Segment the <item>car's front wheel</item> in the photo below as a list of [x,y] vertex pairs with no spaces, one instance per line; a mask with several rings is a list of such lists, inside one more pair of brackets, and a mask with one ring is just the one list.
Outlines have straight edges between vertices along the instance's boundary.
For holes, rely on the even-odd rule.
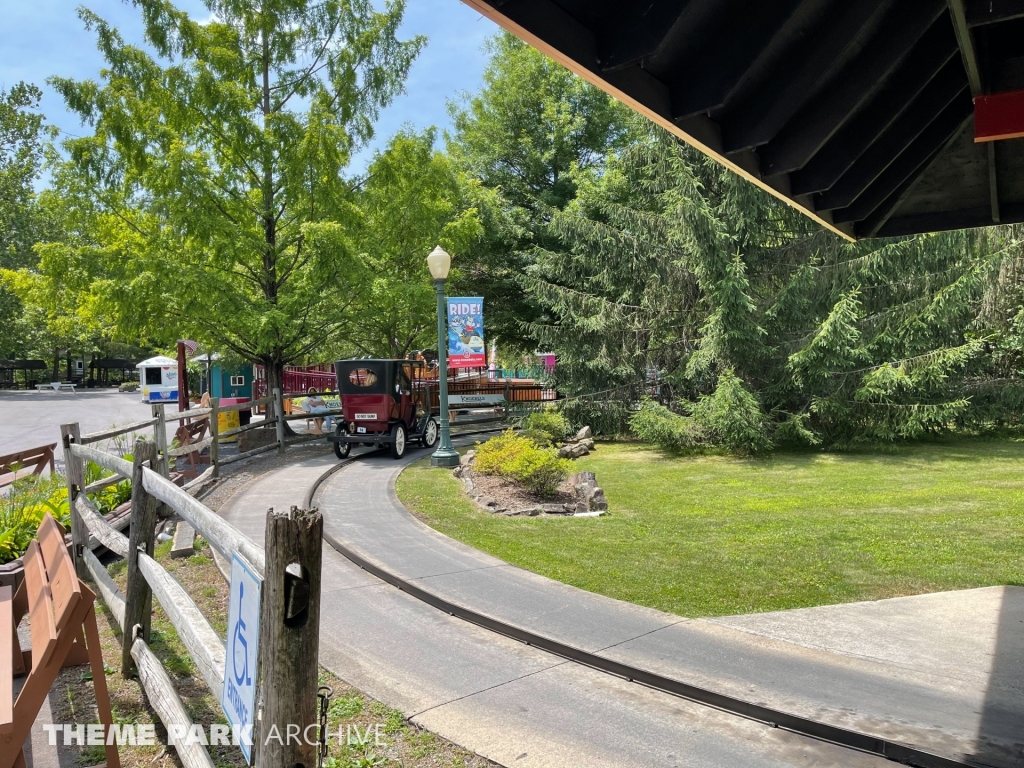
[[[332,441],[335,454],[338,459],[343,459],[349,456],[351,449],[351,444],[347,442]],[[344,436],[344,424],[339,423],[336,428],[336,436],[340,438]]]
[[401,459],[405,454],[407,442],[407,434],[404,424],[399,423],[394,426],[392,431],[391,452],[392,457],[396,459]]
[[437,443],[439,434],[439,429],[436,421],[432,417],[427,422],[422,440],[423,447],[428,448],[432,448]]

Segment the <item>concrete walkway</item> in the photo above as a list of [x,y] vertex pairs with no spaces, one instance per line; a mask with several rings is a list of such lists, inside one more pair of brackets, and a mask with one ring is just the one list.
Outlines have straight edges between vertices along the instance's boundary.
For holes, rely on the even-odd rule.
[[333,476],[317,496],[329,532],[366,559],[450,601],[513,625],[615,660],[750,701],[946,755],[996,765],[1021,765],[1024,733],[1024,588],[1002,587],[762,615],[694,621],[594,595],[517,568],[442,535],[413,518],[396,499],[393,484],[402,467],[388,458],[367,458]]
[[[418,724],[503,765],[534,768],[657,768],[673,766],[885,766],[887,761],[769,727],[614,678],[451,617],[366,574],[330,548],[325,547],[320,662],[331,671],[372,696],[402,711]],[[311,483],[336,461],[333,456],[313,459],[266,474],[223,506],[220,514],[257,541],[262,543],[266,510],[300,504]]]

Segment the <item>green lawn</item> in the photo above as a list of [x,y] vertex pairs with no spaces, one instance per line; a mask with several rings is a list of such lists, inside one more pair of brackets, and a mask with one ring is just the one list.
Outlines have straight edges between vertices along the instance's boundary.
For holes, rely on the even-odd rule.
[[999,584],[1024,584],[1024,441],[978,440],[904,447],[891,454],[779,454],[767,459],[669,457],[652,448],[628,444],[599,444],[598,452],[577,462],[579,469],[594,470],[609,499],[611,514],[599,519],[509,518],[484,513],[462,494],[460,483],[447,472],[430,469],[427,459],[414,464],[398,478],[398,494],[407,507],[437,530],[521,567],[594,592],[692,617],[794,608]]

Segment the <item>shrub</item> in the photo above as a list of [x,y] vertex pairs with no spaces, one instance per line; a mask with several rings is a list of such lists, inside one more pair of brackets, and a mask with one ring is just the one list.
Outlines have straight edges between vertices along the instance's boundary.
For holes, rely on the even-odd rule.
[[640,409],[630,419],[631,429],[638,438],[668,450],[682,451],[705,445],[718,445],[740,455],[760,453],[773,447],[768,434],[768,422],[753,394],[747,390],[742,381],[730,370],[720,376],[715,392],[701,397],[697,403],[684,405],[689,415],[678,414],[649,399],[644,399]]
[[541,445],[545,446],[564,440],[570,429],[570,425],[567,419],[558,411],[550,409],[530,413],[523,421],[523,434]]
[[482,473],[502,477],[520,483],[533,492],[543,496],[552,496],[562,481],[567,477],[571,468],[571,461],[559,458],[556,449],[540,447],[531,438],[509,431],[479,446],[475,461],[475,468]]
[[[16,481],[5,496],[0,496],[0,564],[12,561],[24,553],[35,534],[44,516],[49,513],[66,529],[70,524],[70,513],[68,504],[66,478],[59,473],[43,476],[27,476]],[[89,495],[101,514],[106,514],[131,499],[131,480],[124,480]],[[86,462],[84,469],[84,481],[86,485],[102,479],[107,473],[92,462]],[[123,454],[130,460],[132,454]]]
[[756,398],[745,386],[732,370],[727,370],[719,376],[718,386],[713,394],[701,397],[699,402],[691,407],[691,413],[694,419],[713,441],[738,454],[756,454],[770,449],[772,444],[767,431],[767,421]]
[[699,425],[693,418],[676,413],[646,397],[642,402],[641,407],[630,419],[630,427],[635,435],[641,440],[658,446],[667,450],[681,451],[695,447],[704,441],[705,437]]
[[0,497],[0,563],[10,562],[22,555],[27,548],[44,516],[49,513],[61,524],[67,526],[70,521],[67,498],[66,480],[60,474],[46,476],[29,476],[16,481],[6,496]]

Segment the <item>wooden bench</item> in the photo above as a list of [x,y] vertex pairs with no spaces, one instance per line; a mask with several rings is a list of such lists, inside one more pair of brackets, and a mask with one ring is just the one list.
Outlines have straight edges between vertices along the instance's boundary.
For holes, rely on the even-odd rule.
[[[64,540],[64,531],[50,515],[45,516],[39,528],[38,539],[31,542],[24,557],[25,579],[14,595],[9,586],[0,587],[0,768],[25,768],[26,764],[22,748],[43,703],[62,668],[90,663],[97,707],[106,742],[113,724],[94,608],[95,595],[77,576]],[[30,619],[31,650],[22,651],[16,630],[27,612]],[[109,743],[105,746],[106,768],[120,768],[117,746]],[[27,673],[27,678],[16,700],[13,696],[13,677]]]
[[[209,428],[209,417],[199,417],[193,423],[180,425],[175,432],[175,438],[178,442],[178,447],[183,448],[203,442]],[[187,477],[191,479],[197,476],[196,468],[200,461],[200,454],[205,448],[195,451],[190,451],[181,455],[181,459],[188,458],[191,468],[187,470],[176,463],[176,469]]]
[[[20,477],[31,475],[40,475],[45,467],[49,465],[51,474],[54,470],[54,451],[56,447],[55,443],[50,445],[34,448],[0,457],[0,488],[11,484]],[[31,472],[23,471],[32,468]]]

